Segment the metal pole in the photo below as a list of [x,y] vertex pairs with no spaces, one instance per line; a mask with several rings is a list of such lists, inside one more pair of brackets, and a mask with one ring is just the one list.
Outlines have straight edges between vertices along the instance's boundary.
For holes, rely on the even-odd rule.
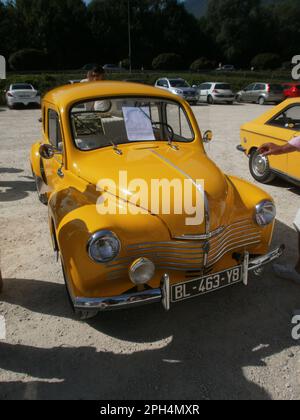
[[129,52],[129,57],[128,55],[129,61],[129,69],[131,74],[132,72],[132,53],[131,36],[131,13],[130,0],[127,1],[128,5],[128,34]]

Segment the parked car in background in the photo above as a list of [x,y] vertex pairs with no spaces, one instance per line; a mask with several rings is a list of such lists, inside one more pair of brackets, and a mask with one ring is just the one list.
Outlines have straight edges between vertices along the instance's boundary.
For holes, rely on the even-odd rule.
[[242,102],[257,103],[261,105],[272,102],[277,104],[281,102],[285,99],[283,86],[281,84],[271,83],[252,83],[242,90],[237,93],[236,98],[237,102]]
[[236,71],[236,70],[234,65],[224,65],[222,66],[217,68],[216,71],[221,72],[231,72]]
[[[61,259],[66,285],[72,307],[81,319],[93,317],[100,311],[160,302],[167,311],[178,302],[241,284],[248,285],[248,272],[259,274],[261,267],[279,257],[284,250],[280,248],[270,251],[276,213],[275,205],[269,194],[244,180],[224,174],[206,154],[203,143],[212,139],[211,131],[202,135],[189,105],[181,97],[149,86],[112,81],[64,86],[48,93],[42,103],[43,127],[42,138],[31,147],[31,165],[39,195],[48,206],[49,226],[54,250]],[[190,198],[194,201],[198,195],[201,199],[200,207],[205,206],[199,220],[191,224],[186,221],[192,215],[189,205],[178,212],[179,193],[172,200],[174,194],[165,190],[153,200],[153,182],[164,178],[168,184],[178,179],[179,186],[187,183]],[[141,177],[145,187],[145,199],[136,197]],[[98,100],[110,105],[101,111],[94,106]],[[171,198],[167,210],[163,202]],[[127,181],[122,180],[121,168]]]
[[13,108],[18,105],[25,105],[23,106],[34,105],[39,106],[41,103],[41,95],[39,91],[34,88],[31,84],[21,83],[17,83],[10,85],[9,90],[5,91],[6,103],[9,108]]
[[198,95],[198,100],[201,102],[205,102],[210,104],[219,103],[224,103],[233,104],[235,97],[231,87],[228,83],[212,82],[208,82],[202,84],[198,86],[192,86],[197,89]]
[[197,89],[191,87],[188,82],[181,78],[171,78],[173,79],[165,78],[158,79],[155,84],[155,87],[168,91],[183,98],[188,102],[192,104],[197,104],[199,99]]
[[298,83],[284,83],[282,85],[284,89],[284,95],[286,99],[300,97],[300,84]]
[[262,183],[271,183],[277,176],[285,179],[299,186],[300,184],[300,178],[299,153],[292,154],[266,157],[261,155],[258,150],[263,144],[272,142],[280,146],[284,145],[294,137],[300,135],[300,98],[295,99],[289,99],[284,102],[253,121],[245,124],[241,128],[241,143],[237,148],[249,157],[249,163],[250,171],[254,179]]
[[108,73],[122,73],[127,72],[127,70],[115,64],[105,64],[103,67],[104,71]]

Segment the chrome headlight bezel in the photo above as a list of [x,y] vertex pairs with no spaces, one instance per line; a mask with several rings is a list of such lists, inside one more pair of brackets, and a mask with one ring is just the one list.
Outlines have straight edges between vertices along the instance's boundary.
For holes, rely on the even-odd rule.
[[264,200],[262,201],[256,205],[255,210],[255,222],[260,226],[264,227],[268,226],[273,223],[276,217],[277,212],[276,211],[276,207],[273,201],[268,200]]
[[[133,262],[129,269],[129,276],[132,283],[138,286],[139,285],[144,285],[150,282],[153,278],[155,274],[156,269],[155,265],[150,259],[143,257],[144,258],[140,258]],[[143,279],[143,280],[137,278],[138,276],[138,271],[142,268],[146,268],[149,270],[148,277]]]
[[[104,264],[113,261],[119,254],[121,250],[121,243],[118,237],[114,232],[107,230],[102,230],[93,234],[89,240],[87,245],[87,249],[89,257],[95,262],[99,264]],[[104,240],[106,239],[113,242],[115,249],[111,256],[110,257],[102,258],[98,258],[95,256],[94,247],[96,247],[100,240]]]

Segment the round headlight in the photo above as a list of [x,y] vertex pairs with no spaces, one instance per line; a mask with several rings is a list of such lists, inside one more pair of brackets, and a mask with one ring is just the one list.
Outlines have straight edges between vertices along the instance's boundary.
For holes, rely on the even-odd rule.
[[129,270],[129,275],[132,282],[136,285],[143,285],[147,283],[154,277],[155,271],[155,266],[153,262],[146,258],[140,258],[134,262],[131,266]]
[[276,217],[276,208],[274,203],[270,201],[263,201],[257,205],[256,208],[255,215],[255,219],[258,225],[262,226],[266,226],[272,223]]
[[117,257],[120,251],[121,247],[120,242],[117,236],[113,232],[109,231],[99,231],[93,235],[90,239],[88,243],[88,251],[90,258],[94,261],[98,263],[106,263],[111,261]]

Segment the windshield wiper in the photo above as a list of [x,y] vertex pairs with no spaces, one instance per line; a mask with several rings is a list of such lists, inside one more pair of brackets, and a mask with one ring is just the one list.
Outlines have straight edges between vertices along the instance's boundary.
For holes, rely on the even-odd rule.
[[118,147],[111,139],[110,142],[113,147],[113,150],[119,155],[123,155],[123,153],[121,149],[119,148]]

